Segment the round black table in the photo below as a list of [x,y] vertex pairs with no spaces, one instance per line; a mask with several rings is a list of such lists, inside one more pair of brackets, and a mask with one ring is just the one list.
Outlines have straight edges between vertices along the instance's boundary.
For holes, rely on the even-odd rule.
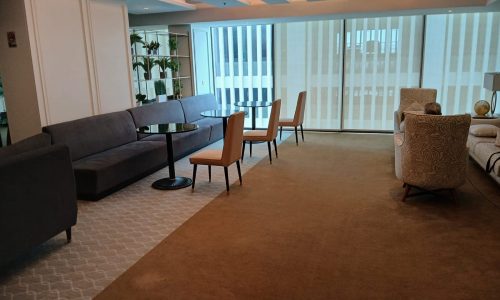
[[259,107],[267,107],[272,105],[272,101],[241,101],[243,102],[239,102],[235,103],[235,106],[242,107],[250,107],[252,112],[252,128],[250,129],[255,130],[256,128],[256,108]]
[[[233,114],[237,112],[239,112],[239,110],[229,109],[218,109],[214,110],[210,110],[206,111],[200,113],[200,115],[204,117],[217,118],[222,118],[223,124],[223,134],[225,138],[225,136],[227,125],[227,119]],[[245,114],[246,116],[246,111]]]
[[166,124],[153,124],[138,128],[137,132],[145,134],[165,134],[167,146],[167,155],[169,171],[169,177],[157,180],[152,185],[153,188],[164,190],[173,190],[187,187],[192,184],[192,179],[185,177],[176,177],[174,164],[172,140],[172,134],[173,134],[191,131],[198,129],[198,125],[194,124],[180,123],[168,123]]

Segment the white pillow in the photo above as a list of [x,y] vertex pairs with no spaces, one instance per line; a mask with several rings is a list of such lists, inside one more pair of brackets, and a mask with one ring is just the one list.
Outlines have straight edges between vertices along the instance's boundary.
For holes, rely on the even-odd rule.
[[498,127],[488,124],[479,124],[475,125],[471,125],[470,128],[469,133],[477,137],[496,137],[497,133]]

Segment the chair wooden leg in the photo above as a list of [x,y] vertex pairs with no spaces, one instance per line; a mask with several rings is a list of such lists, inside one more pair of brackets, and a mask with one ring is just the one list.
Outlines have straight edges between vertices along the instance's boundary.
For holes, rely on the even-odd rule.
[[294,127],[295,131],[296,144],[298,147],[298,135],[297,126],[295,126],[295,129]]
[[208,170],[209,178],[209,182],[211,182],[211,165],[208,165]]
[[300,127],[301,131],[302,140],[304,143],[304,137],[303,126],[301,123]]
[[272,164],[272,157],[271,146],[271,142],[269,141],[267,142],[268,148],[268,152],[269,156],[270,164]]
[[67,229],[66,228],[66,233],[67,243],[70,243],[72,239],[72,234],[71,227]]
[[282,134],[283,126],[280,126],[280,140],[282,140]]
[[196,177],[197,169],[197,164],[193,164],[193,169],[192,184],[192,190],[194,190]]
[[250,157],[252,157],[252,148],[253,144],[252,141],[249,142],[250,146]]
[[244,141],[243,140],[242,149],[241,162],[243,163],[244,156],[245,152],[245,148],[246,142]]
[[225,178],[226,184],[226,189],[228,193],[229,191],[229,185],[228,172],[228,168],[226,167],[224,167]]
[[242,185],[242,183],[241,170],[239,161],[236,161],[237,168],[239,179],[240,185]]
[[276,139],[273,139],[274,148],[275,150],[276,158],[278,158],[278,154],[277,145]]
[[402,200],[404,203],[411,189],[411,186],[410,185],[406,185],[404,194]]

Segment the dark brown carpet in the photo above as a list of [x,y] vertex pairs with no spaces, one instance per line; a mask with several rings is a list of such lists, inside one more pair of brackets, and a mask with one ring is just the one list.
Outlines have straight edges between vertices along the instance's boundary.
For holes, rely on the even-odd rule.
[[233,185],[229,196],[222,194],[175,231],[103,291],[97,299],[366,299],[491,299],[500,297],[500,209],[493,204],[500,199],[499,188],[472,162],[469,171],[470,180],[458,190],[456,200],[429,196],[409,199],[407,203],[400,202],[403,190],[393,171],[393,147],[391,135],[320,133],[306,133],[306,143],[296,147],[292,138],[279,147],[280,157],[271,166],[266,158],[244,176],[243,186]]

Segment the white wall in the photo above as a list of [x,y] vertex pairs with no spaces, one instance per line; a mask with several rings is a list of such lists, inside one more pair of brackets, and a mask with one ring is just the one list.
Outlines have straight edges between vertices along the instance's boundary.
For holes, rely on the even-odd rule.
[[[10,66],[3,76],[6,88],[11,87],[6,94],[7,108],[12,137],[15,141],[38,132],[42,126],[99,114],[121,110],[134,106],[132,94],[129,46],[128,37],[128,17],[126,5],[123,0],[1,0],[0,5],[0,20],[1,30],[0,63]],[[14,23],[24,24],[24,32],[19,32],[20,48],[13,50],[6,47],[4,37]],[[19,118],[17,111],[31,111],[30,118]],[[30,102],[23,105],[19,102],[20,94],[30,92],[26,86],[32,87],[30,95],[23,96],[22,101]],[[18,68],[21,63],[30,71]],[[13,14],[13,8],[17,9],[19,13]],[[16,77],[15,72],[23,74]],[[30,130],[21,129],[29,126]]]

